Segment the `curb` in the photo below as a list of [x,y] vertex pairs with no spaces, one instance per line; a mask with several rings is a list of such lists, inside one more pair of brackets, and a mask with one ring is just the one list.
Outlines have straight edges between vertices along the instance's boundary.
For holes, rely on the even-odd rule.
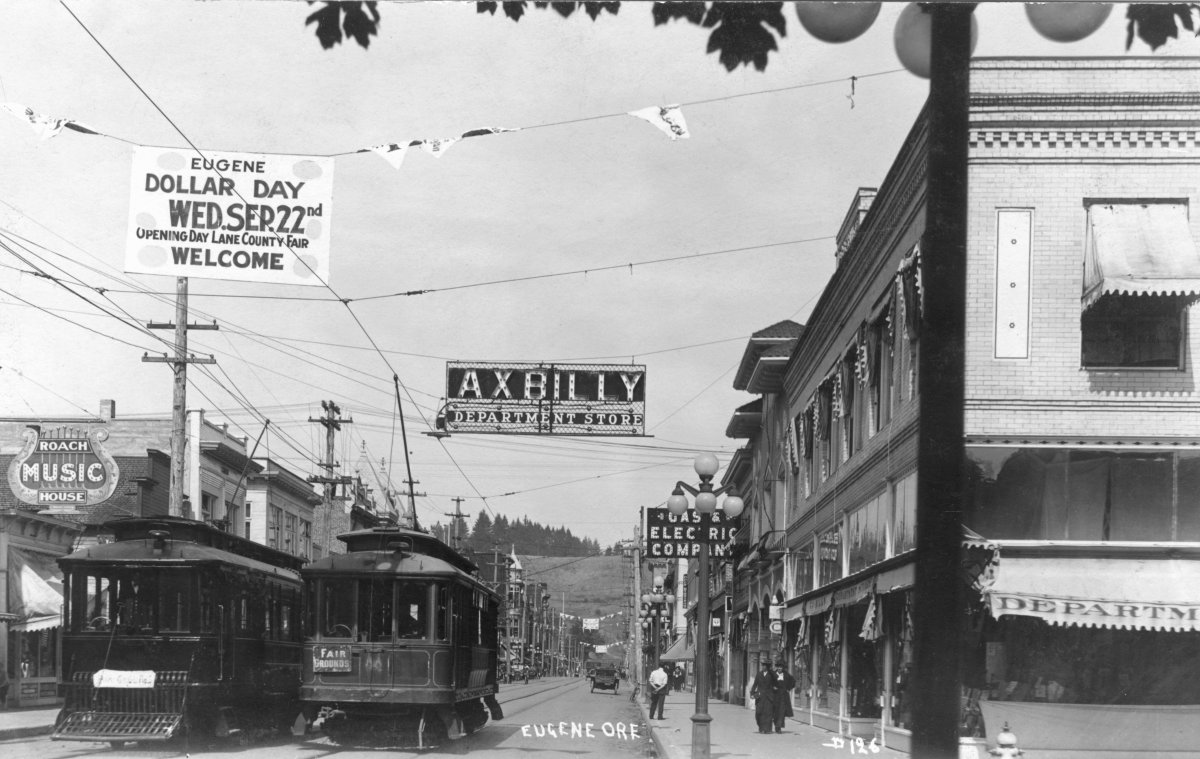
[[642,720],[646,725],[657,754],[660,759],[670,759],[671,755],[659,734],[659,730],[655,726],[649,718],[649,707],[640,693],[637,702]]
[[53,732],[54,726],[50,725],[30,726],[24,727],[0,729],[0,741],[4,741],[47,735]]

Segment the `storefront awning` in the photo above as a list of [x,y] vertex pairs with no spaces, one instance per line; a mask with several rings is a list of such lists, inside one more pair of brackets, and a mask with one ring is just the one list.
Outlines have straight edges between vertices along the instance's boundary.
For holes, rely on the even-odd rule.
[[9,552],[8,583],[8,610],[17,616],[19,620],[10,625],[10,631],[36,631],[60,626],[63,599],[62,575],[53,557],[10,547]]
[[1171,295],[1200,296],[1200,257],[1189,227],[1187,205],[1180,203],[1116,203],[1091,205],[1088,210],[1089,232],[1086,243],[1082,305],[1085,310],[1106,294],[1137,295]]
[[982,593],[994,617],[1009,615],[1036,617],[1056,625],[1170,631],[1200,631],[1200,603],[1195,590],[1200,586],[1200,561],[1167,558],[1069,557],[1005,557],[1002,548],[995,579]]
[[660,656],[660,660],[665,661],[691,661],[694,657],[694,647],[688,645],[686,637],[680,637],[665,653]]

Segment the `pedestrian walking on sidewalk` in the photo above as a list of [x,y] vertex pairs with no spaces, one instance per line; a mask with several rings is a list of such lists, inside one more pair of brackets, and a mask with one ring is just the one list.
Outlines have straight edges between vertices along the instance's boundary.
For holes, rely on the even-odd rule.
[[781,659],[776,662],[776,700],[774,712],[774,728],[776,733],[781,733],[784,726],[786,718],[795,715],[791,703],[791,692],[795,685],[795,679],[786,669],[785,662]]
[[670,678],[668,664],[664,663],[661,666],[652,671],[649,677],[649,684],[651,691],[650,711],[649,718],[660,720],[664,719],[663,714],[665,699],[669,690]]
[[778,697],[776,690],[778,682],[774,674],[770,660],[765,658],[762,661],[762,669],[757,673],[749,695],[755,699],[755,717],[759,733],[772,733],[775,719],[775,708]]

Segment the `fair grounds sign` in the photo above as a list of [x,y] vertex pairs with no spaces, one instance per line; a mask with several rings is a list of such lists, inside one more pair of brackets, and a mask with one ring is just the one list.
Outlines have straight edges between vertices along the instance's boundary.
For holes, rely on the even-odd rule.
[[532,434],[539,435],[645,436],[645,365],[463,362],[448,362],[444,430],[450,433]]

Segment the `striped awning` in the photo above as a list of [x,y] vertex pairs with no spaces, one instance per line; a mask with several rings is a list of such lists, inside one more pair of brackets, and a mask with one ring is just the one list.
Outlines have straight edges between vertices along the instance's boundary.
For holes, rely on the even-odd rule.
[[1089,233],[1086,240],[1082,305],[1085,310],[1106,294],[1200,296],[1200,258],[1188,219],[1188,206],[1184,203],[1113,203],[1091,205],[1088,209]]

